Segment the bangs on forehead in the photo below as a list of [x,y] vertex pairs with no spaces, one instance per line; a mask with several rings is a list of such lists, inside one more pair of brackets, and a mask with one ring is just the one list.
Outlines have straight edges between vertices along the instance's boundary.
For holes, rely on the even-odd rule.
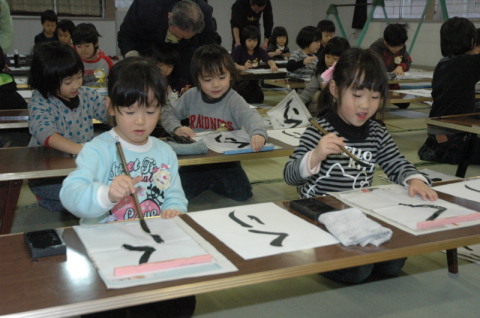
[[383,92],[386,87],[385,75],[382,71],[375,68],[370,68],[359,68],[354,74],[352,78],[346,83],[346,87],[351,87],[355,90],[359,90],[366,89],[377,92]]
[[[114,92],[111,99],[113,104],[117,106],[130,106],[137,102],[139,106],[143,107],[149,105],[149,92],[155,92],[157,91],[143,84],[145,83],[131,83],[131,85],[124,85],[123,83],[119,83],[113,87]],[[149,106],[159,106],[160,104],[161,96],[155,96],[154,94],[153,98],[157,104]]]
[[201,70],[201,76],[203,77],[207,77],[215,75],[220,75],[226,73],[223,63],[219,63],[219,61],[207,61],[203,66]]

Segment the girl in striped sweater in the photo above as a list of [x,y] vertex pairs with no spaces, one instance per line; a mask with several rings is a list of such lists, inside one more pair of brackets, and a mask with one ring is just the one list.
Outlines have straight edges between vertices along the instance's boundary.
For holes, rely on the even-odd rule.
[[[331,133],[324,136],[314,127],[307,128],[297,147],[284,168],[284,177],[287,183],[298,187],[301,197],[305,198],[324,195],[328,192],[337,192],[367,187],[371,185],[377,163],[383,169],[391,181],[406,186],[410,196],[419,195],[425,200],[435,201],[438,197],[435,191],[431,189],[429,181],[402,155],[385,127],[373,118],[377,112],[381,113],[385,106],[388,93],[387,77],[383,64],[375,54],[367,50],[354,48],[344,52],[336,65],[327,89],[323,89],[319,104],[321,109],[317,122]],[[371,274],[375,266],[380,267],[381,274],[396,275],[401,269],[406,259],[402,259],[378,264],[373,264],[326,273],[326,276],[338,281],[350,283],[359,283]],[[343,146],[363,162],[359,164],[342,152],[339,146]]]

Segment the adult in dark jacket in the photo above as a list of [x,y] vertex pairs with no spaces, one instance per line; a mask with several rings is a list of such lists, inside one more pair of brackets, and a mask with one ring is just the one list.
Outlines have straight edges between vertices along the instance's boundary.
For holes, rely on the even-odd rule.
[[180,61],[178,68],[179,76],[190,82],[190,61],[196,48],[204,44],[215,43],[216,37],[212,16],[213,8],[203,0],[134,0],[126,15],[118,33],[118,44],[121,54],[125,57],[141,55],[150,56],[154,49],[167,49],[178,50]]
[[243,28],[248,25],[252,25],[260,29],[260,19],[263,13],[264,36],[264,40],[260,47],[266,51],[274,23],[273,20],[273,12],[270,0],[236,0],[231,9],[231,18],[230,23],[231,23],[233,43],[232,44],[232,49],[236,46],[241,45],[240,35]]

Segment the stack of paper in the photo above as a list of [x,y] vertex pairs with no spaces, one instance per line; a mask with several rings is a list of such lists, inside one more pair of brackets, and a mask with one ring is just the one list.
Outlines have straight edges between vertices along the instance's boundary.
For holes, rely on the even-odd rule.
[[386,185],[363,189],[334,193],[329,194],[352,206],[358,207],[366,213],[374,216],[405,231],[415,235],[423,234],[480,224],[480,212],[476,211],[439,199],[435,201],[422,200],[419,196],[410,197],[407,190],[402,186],[396,185]]
[[[121,288],[189,277],[201,276],[236,271],[236,267],[184,222],[177,217],[172,219],[152,218],[146,219],[152,233],[160,235],[165,243],[156,243],[151,236],[143,231],[138,221],[118,222],[107,224],[100,224],[85,226],[74,226],[75,230],[85,247],[90,258],[97,268],[100,275],[108,288]],[[139,251],[134,251],[124,248],[124,244],[136,247],[149,247],[154,249],[146,263],[140,264],[140,259],[145,252]]]

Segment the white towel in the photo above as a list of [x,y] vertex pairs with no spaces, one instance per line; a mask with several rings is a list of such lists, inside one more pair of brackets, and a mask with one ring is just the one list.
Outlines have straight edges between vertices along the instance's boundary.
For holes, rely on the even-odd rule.
[[376,222],[368,218],[364,213],[357,209],[353,208],[344,210],[325,213],[319,217],[319,222],[324,223],[329,232],[333,235],[345,246],[360,244],[362,247],[371,244],[377,246],[389,240],[392,235],[392,230],[382,226]]

